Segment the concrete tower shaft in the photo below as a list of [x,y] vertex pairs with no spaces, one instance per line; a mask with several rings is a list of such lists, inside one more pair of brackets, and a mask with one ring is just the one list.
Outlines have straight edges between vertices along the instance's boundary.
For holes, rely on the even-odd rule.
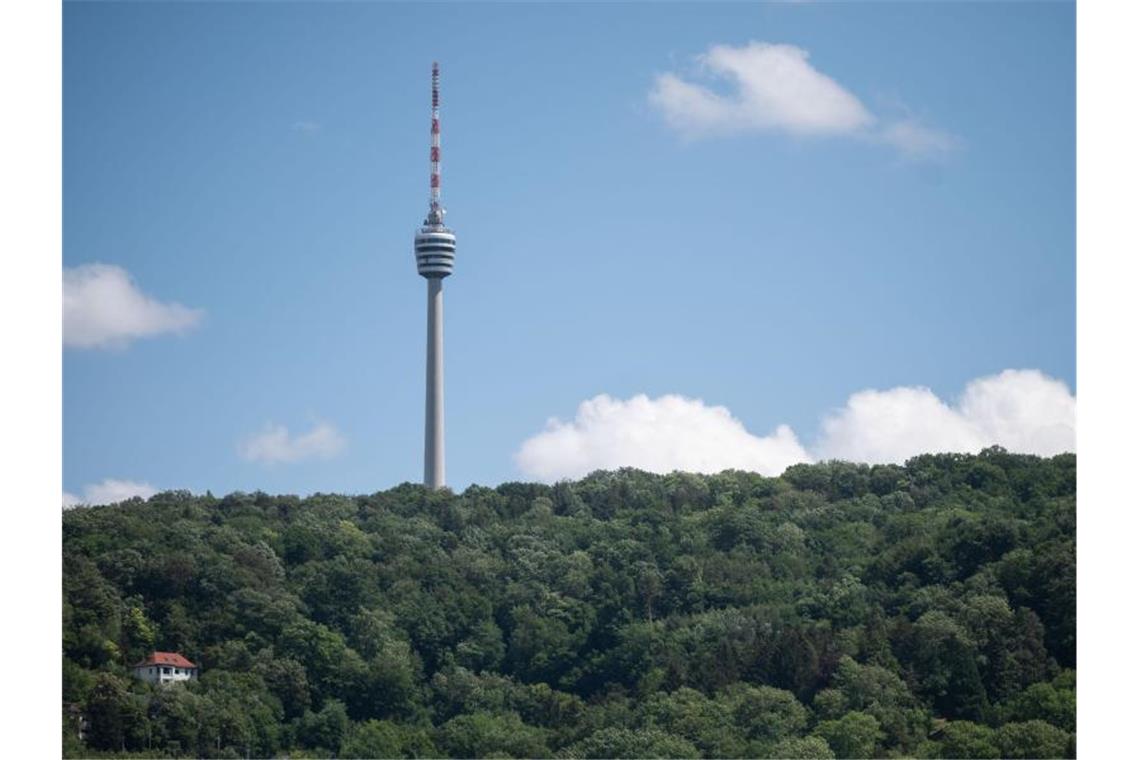
[[431,489],[439,489],[445,485],[444,411],[443,372],[443,307],[442,278],[429,278],[428,283],[426,373],[425,417],[424,484]]

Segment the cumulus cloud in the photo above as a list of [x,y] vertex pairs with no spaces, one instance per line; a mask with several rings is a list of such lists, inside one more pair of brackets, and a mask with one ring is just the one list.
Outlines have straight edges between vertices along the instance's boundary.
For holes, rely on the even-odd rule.
[[1063,383],[1036,370],[1008,370],[971,381],[957,402],[946,403],[926,387],[907,387],[861,391],[850,396],[844,407],[825,416],[816,444],[805,450],[790,427],[781,424],[771,435],[761,437],[749,432],[724,406],[709,407],[699,400],[671,394],[653,400],[642,394],[624,401],[603,394],[581,403],[573,421],[549,420],[545,430],[524,441],[514,458],[523,474],[545,481],[579,477],[597,469],[613,469],[628,466],[659,473],[679,470],[708,473],[737,468],[776,476],[793,463],[832,459],[874,463],[900,463],[921,453],[959,452],[973,453],[995,444],[1014,452],[1049,456],[1075,449],[1075,397]]
[[798,136],[850,136],[890,144],[908,158],[928,158],[942,155],[955,148],[958,141],[948,133],[923,125],[911,118],[884,124],[851,92],[809,63],[809,52],[793,45],[752,42],[742,46],[715,45],[697,58],[699,73],[712,80],[729,81],[736,89],[725,95],[671,73],[659,74],[649,94],[649,102],[661,112],[667,124],[691,138],[761,131],[775,131]]
[[990,445],[1000,445],[1012,451],[1047,456],[1075,449],[1076,400],[1064,383],[1035,370],[1007,370],[999,374],[971,381],[955,404],[947,404],[926,387],[900,387],[884,391],[868,390],[851,395],[844,407],[824,419],[822,439],[815,450],[819,457],[878,463],[901,462],[914,455],[930,452],[975,452]]
[[624,401],[602,394],[581,403],[573,421],[550,420],[545,430],[524,442],[515,457],[517,466],[529,476],[546,481],[582,476],[594,470],[629,466],[661,473],[679,470],[710,473],[728,469],[741,469],[776,475],[791,464],[809,459],[790,428],[781,426],[764,438],[750,433],[724,406],[707,406],[703,401],[670,394],[652,400],[643,394]]
[[91,484],[84,487],[82,497],[65,491],[63,495],[63,508],[68,509],[83,505],[102,505],[118,503],[137,496],[146,500],[158,491],[147,483],[127,480],[108,479],[99,483]]
[[731,79],[737,84],[737,93],[728,96],[718,94],[705,87],[687,82],[670,73],[659,76],[650,98],[674,127],[691,134],[777,129],[796,134],[847,133],[870,125],[874,119],[860,101],[831,78],[815,69],[808,61],[808,52],[791,45],[754,42],[740,48],[718,44],[698,58],[701,68],[715,77]]
[[335,427],[327,423],[319,422],[306,433],[291,434],[284,425],[268,424],[263,431],[247,438],[239,447],[239,452],[244,459],[268,464],[281,463],[290,463],[312,458],[327,459],[334,457],[343,451],[346,445],[345,439]]
[[65,346],[77,348],[122,348],[133,340],[169,332],[182,333],[198,324],[204,312],[175,303],[165,303],[155,300],[138,289],[127,271],[117,266],[96,263],[64,269],[63,289],[63,329]]

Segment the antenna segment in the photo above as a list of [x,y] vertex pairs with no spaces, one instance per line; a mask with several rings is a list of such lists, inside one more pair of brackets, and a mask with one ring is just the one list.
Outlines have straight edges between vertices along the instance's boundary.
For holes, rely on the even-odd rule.
[[432,71],[432,100],[431,133],[430,164],[431,168],[430,181],[430,197],[429,224],[442,224],[442,219],[444,212],[440,202],[440,132],[439,109],[439,66],[437,62],[433,62]]

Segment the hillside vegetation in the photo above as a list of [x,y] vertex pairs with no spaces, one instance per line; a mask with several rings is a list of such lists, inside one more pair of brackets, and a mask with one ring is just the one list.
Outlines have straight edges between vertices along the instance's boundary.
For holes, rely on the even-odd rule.
[[[369,496],[232,494],[224,498],[169,492],[111,507],[74,509],[63,514],[65,755],[137,754],[218,757],[877,757],[1072,757],[1075,745],[1075,456],[1019,457],[994,447],[976,456],[926,454],[902,466],[796,465],[778,479],[734,471],[713,475],[602,472],[553,486],[519,483],[435,493],[407,484]],[[181,652],[204,668],[200,682],[159,688],[136,682],[127,667],[153,649]],[[79,712],[89,720],[83,743],[74,732]]]

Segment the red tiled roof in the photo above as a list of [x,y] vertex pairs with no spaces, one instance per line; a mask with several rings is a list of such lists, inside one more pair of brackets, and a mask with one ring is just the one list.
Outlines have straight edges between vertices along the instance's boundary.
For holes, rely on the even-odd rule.
[[197,668],[197,666],[179,653],[163,652],[155,651],[145,659],[134,666],[135,668],[154,665],[169,666],[184,668]]

